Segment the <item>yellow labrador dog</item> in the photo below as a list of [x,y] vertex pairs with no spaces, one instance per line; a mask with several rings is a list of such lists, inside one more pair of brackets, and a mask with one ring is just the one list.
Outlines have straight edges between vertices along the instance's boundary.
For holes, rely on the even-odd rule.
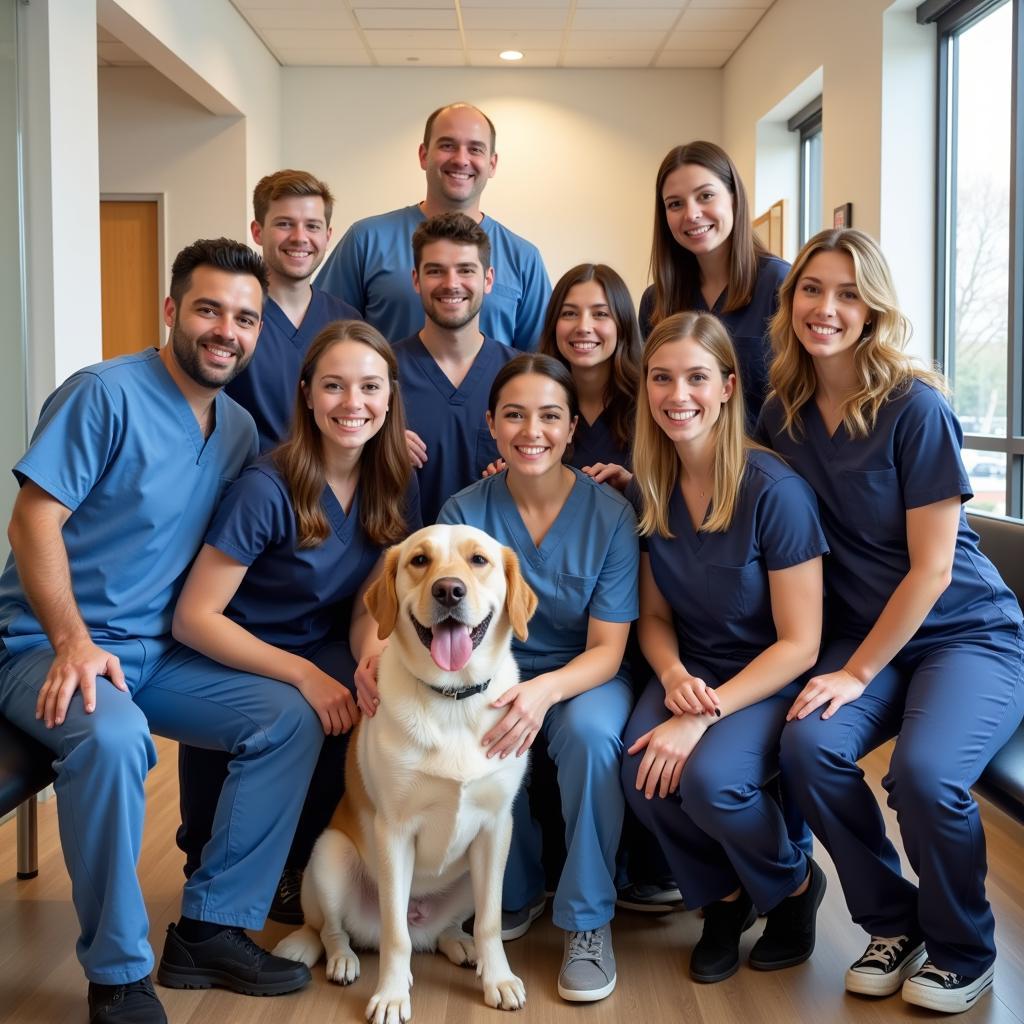
[[[526,770],[526,758],[488,758],[480,740],[503,713],[489,703],[519,680],[510,646],[512,633],[523,640],[538,600],[521,575],[515,554],[475,527],[438,525],[420,530],[387,552],[383,574],[368,590],[365,601],[377,621],[380,639],[391,637],[377,669],[380,705],[375,717],[359,722],[350,742],[346,764],[346,791],[328,830],[318,839],[304,877],[301,898],[306,925],[280,942],[274,952],[313,966],[326,948],[328,979],[347,985],[359,976],[359,962],[351,946],[380,949],[380,978],[365,1015],[376,1024],[392,1024],[410,1019],[411,951],[440,949],[457,965],[476,965],[487,1005],[513,1011],[525,1005],[525,985],[511,972],[500,937],[502,883],[512,827],[511,807]],[[473,939],[459,926],[476,908]]]

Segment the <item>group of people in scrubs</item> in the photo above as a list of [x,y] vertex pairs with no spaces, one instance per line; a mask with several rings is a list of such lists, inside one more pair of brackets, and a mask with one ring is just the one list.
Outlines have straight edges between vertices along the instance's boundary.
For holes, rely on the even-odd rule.
[[[169,646],[118,649],[123,664],[142,658],[134,686],[108,663],[95,668],[180,739],[187,912],[170,931],[158,979],[175,987],[220,984],[244,992],[288,992],[309,978],[235,934],[260,925],[271,897],[297,915],[297,880],[343,789],[344,739],[358,717],[380,706],[374,673],[383,644],[361,599],[390,545],[432,521],[476,525],[513,549],[539,603],[526,640],[513,642],[522,680],[496,702],[505,712],[482,741],[494,758],[543,752],[554,768],[563,835],[548,835],[533,817],[528,787],[518,796],[503,895],[503,938],[518,938],[546,908],[545,843],[564,841],[565,859],[554,881],[552,920],[565,934],[556,990],[571,1003],[605,999],[618,982],[611,930],[627,809],[657,841],[654,860],[704,922],[688,968],[695,982],[718,983],[739,970],[741,935],[764,915],[764,929],[747,956],[754,970],[788,969],[811,957],[826,877],[812,856],[807,824],[833,860],[851,916],[871,937],[865,953],[845,973],[847,990],[959,1013],[990,990],[996,951],[985,883],[984,832],[969,788],[1024,715],[1024,627],[1017,602],[979,549],[962,510],[971,493],[959,452],[962,436],[941,377],[903,355],[909,330],[878,244],[854,229],[821,232],[804,246],[792,267],[766,252],[753,233],[744,185],[727,153],[696,141],[667,154],[656,177],[652,278],[637,315],[622,277],[604,263],[579,264],[557,281],[535,339],[539,351],[521,353],[480,331],[480,312],[495,283],[488,237],[476,218],[453,210],[418,221],[409,242],[423,329],[391,340],[346,310],[300,340],[293,319],[284,323],[280,381],[267,360],[247,386],[242,344],[219,339],[221,308],[247,308],[259,323],[259,294],[209,299],[178,281],[170,354],[127,357],[59,388],[18,471],[36,489],[76,511],[90,482],[111,489],[102,467],[89,465],[102,431],[73,428],[102,399],[120,431],[110,383],[151,364],[144,387],[173,408],[172,388],[204,387],[217,397],[184,425],[195,459],[159,467],[161,495],[189,477],[238,418],[232,462],[218,465],[190,541],[170,554]],[[260,215],[268,267],[326,309],[329,299],[308,283],[329,238],[329,200],[297,172],[281,172]],[[21,724],[12,680],[32,680],[47,731],[76,703],[47,675],[54,653],[44,613],[27,624],[3,612],[2,712]],[[164,699],[159,673],[216,672],[237,688],[259,678],[259,727],[243,734],[225,711],[222,740],[182,723],[189,705]],[[117,973],[85,942],[95,1022],[164,1021],[140,938],[137,966]],[[918,885],[906,879],[857,759],[896,736],[886,787]],[[282,718],[305,739],[278,743],[291,759],[271,785],[259,771],[277,693],[290,695]],[[290,802],[271,839],[233,835],[239,817],[264,818]],[[219,389],[232,376],[234,394],[263,410],[259,439]],[[57,474],[56,429],[74,438],[75,473]],[[27,547],[16,542],[0,596],[10,605]],[[76,908],[94,934],[104,912],[76,884]],[[121,530],[105,491],[89,529]],[[238,911],[240,881],[222,887],[223,873],[249,878],[257,895]],[[294,225],[316,221],[323,241],[297,245]],[[204,681],[190,708],[200,718],[218,699]],[[178,323],[187,298],[200,325],[186,338]],[[222,951],[226,933],[240,951],[241,967]],[[61,817],[64,846],[83,841]],[[73,568],[96,539],[83,535]]]

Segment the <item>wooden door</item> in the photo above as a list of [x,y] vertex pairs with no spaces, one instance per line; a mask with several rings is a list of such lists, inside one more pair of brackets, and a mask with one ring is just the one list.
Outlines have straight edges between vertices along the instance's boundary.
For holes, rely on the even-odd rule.
[[103,358],[107,359],[161,344],[161,329],[158,258],[158,205],[156,200],[126,201],[101,200],[101,274]]

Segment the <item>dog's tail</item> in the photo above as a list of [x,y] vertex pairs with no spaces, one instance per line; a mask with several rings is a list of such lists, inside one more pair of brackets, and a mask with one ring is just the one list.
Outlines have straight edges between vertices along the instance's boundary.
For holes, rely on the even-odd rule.
[[307,924],[284,938],[273,950],[274,955],[303,963],[309,968],[314,968],[324,950],[319,934]]

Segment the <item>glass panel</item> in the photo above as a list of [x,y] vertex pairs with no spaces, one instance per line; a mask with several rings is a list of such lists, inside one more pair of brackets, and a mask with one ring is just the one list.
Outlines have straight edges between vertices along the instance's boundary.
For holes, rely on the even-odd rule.
[[957,103],[952,115],[956,134],[954,220],[952,357],[951,363],[954,405],[967,434],[1006,437],[1006,377],[1008,334],[1010,141],[1012,8],[1008,2],[960,34],[952,43],[958,47]]
[[23,453],[26,445],[25,378],[25,351],[22,335],[22,295],[18,123],[17,57],[15,22],[17,0],[0,0],[0,221],[6,228],[0,235],[0,296],[0,386],[0,520],[4,528],[0,530],[0,566],[5,562],[9,551],[6,527],[17,490],[17,483],[9,470]]
[[801,245],[820,230],[822,226],[822,155],[823,133],[819,131],[807,138],[803,144],[804,156],[804,182],[805,194],[803,198],[805,217],[803,223],[803,236],[800,241]]
[[1008,456],[1003,453],[965,449],[962,453],[964,464],[967,470],[974,497],[967,505],[970,510],[1006,514],[1006,477]]

